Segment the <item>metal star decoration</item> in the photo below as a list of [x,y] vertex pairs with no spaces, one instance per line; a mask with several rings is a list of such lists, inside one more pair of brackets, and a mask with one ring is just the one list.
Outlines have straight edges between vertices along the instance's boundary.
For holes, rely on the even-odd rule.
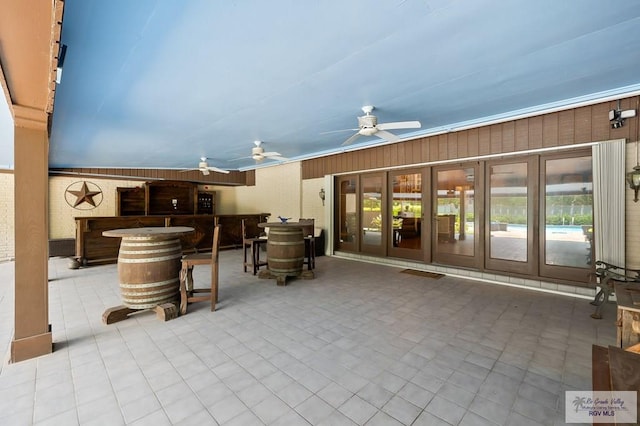
[[83,203],[86,202],[95,207],[96,207],[95,201],[93,199],[94,196],[101,194],[101,191],[90,191],[87,185],[86,180],[82,185],[81,189],[79,191],[71,190],[66,191],[75,196],[76,196],[76,200],[73,206],[74,208]]

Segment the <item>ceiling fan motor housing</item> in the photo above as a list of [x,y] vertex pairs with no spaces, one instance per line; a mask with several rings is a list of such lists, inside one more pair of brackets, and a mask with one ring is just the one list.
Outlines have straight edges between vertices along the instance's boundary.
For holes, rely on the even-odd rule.
[[377,131],[376,127],[377,123],[377,117],[370,115],[366,115],[364,116],[358,117],[358,122],[360,130],[359,134],[368,135],[372,135]]

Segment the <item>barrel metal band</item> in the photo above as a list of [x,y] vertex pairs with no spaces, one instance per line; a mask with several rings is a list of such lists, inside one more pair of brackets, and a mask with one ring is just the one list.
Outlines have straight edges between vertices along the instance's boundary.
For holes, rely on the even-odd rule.
[[275,262],[285,262],[300,261],[304,261],[304,257],[293,257],[283,258],[273,257],[273,256],[269,258],[268,261]]
[[136,283],[121,283],[120,286],[122,288],[142,288],[162,286],[171,284],[176,282],[180,282],[178,278],[174,278],[167,280],[148,283],[134,284]]
[[128,237],[122,240],[121,245],[160,245],[179,242],[179,239],[150,239],[147,237]]
[[163,249],[143,250],[123,250],[123,248],[120,249],[120,254],[132,255],[135,254],[148,254],[161,253],[174,252],[176,251],[176,247],[168,247]]
[[132,259],[119,257],[118,260],[119,263],[130,263],[134,264],[139,263],[145,263],[158,262],[167,260],[180,259],[182,258],[182,254],[173,254],[175,255],[157,257],[149,258],[144,258]]
[[[157,289],[159,290],[155,290],[140,292],[122,292],[122,295],[126,297],[127,296],[145,296],[162,294],[167,295],[172,295],[177,293],[177,291],[172,291],[168,292],[167,289]],[[138,299],[141,300],[146,300],[144,299]]]

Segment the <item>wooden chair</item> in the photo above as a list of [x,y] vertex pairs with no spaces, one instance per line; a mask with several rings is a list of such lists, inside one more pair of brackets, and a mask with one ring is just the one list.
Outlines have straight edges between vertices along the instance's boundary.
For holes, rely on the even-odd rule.
[[306,264],[309,270],[315,269],[315,219],[308,219],[300,218],[299,223],[303,224],[302,228],[305,245],[305,254],[303,264],[304,266]]
[[[196,253],[183,256],[180,274],[180,315],[186,314],[188,303],[210,300],[211,305],[211,311],[214,311],[218,298],[219,253],[220,235],[221,226],[216,224],[214,227],[212,249],[211,253]],[[211,281],[210,288],[194,288],[193,275],[193,267],[197,265],[211,265]],[[199,295],[202,293],[209,293],[205,295]]]
[[[241,220],[244,258],[243,263],[244,272],[247,272],[247,267],[250,266],[253,270],[253,274],[255,276],[260,267],[267,265],[267,261],[260,261],[260,251],[262,246],[267,244],[267,238],[261,238],[257,235],[249,236],[248,234],[247,225],[244,219]],[[251,260],[249,263],[247,254],[249,250],[251,256]]]

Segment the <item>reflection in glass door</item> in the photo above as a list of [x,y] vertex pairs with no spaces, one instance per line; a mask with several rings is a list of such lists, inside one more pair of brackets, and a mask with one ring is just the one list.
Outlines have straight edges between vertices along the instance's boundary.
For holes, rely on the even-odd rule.
[[536,175],[532,170],[533,164],[532,160],[515,163],[496,163],[489,165],[488,186],[488,193],[487,242],[487,256],[486,263],[488,268],[506,271],[529,273],[533,273],[535,256],[533,241],[535,223],[532,212],[533,204],[530,177]]
[[432,239],[434,243],[434,261],[462,266],[477,267],[481,260],[479,253],[480,230],[478,212],[482,210],[478,204],[476,195],[477,181],[477,164],[466,167],[460,167],[452,169],[439,168],[435,170],[435,191],[433,235]]
[[422,190],[423,184],[422,171],[404,171],[390,172],[390,207],[392,218],[392,224],[389,228],[388,235],[390,243],[389,252],[390,256],[421,260],[423,257],[423,209]]
[[337,178],[337,222],[339,225],[335,228],[339,231],[336,240],[336,249],[341,250],[358,251],[358,244],[357,191],[357,176],[345,176]]
[[541,275],[550,277],[577,280],[583,279],[588,270],[592,268],[593,238],[593,188],[592,159],[590,154],[580,157],[542,158],[542,168],[544,181],[541,185],[545,192],[542,209],[544,213],[540,235],[541,241]]
[[360,202],[361,210],[361,251],[367,253],[384,255],[384,244],[386,240],[384,232],[386,224],[385,213],[382,208],[384,195],[383,190],[384,174],[371,174],[361,176],[361,185],[362,189]]

